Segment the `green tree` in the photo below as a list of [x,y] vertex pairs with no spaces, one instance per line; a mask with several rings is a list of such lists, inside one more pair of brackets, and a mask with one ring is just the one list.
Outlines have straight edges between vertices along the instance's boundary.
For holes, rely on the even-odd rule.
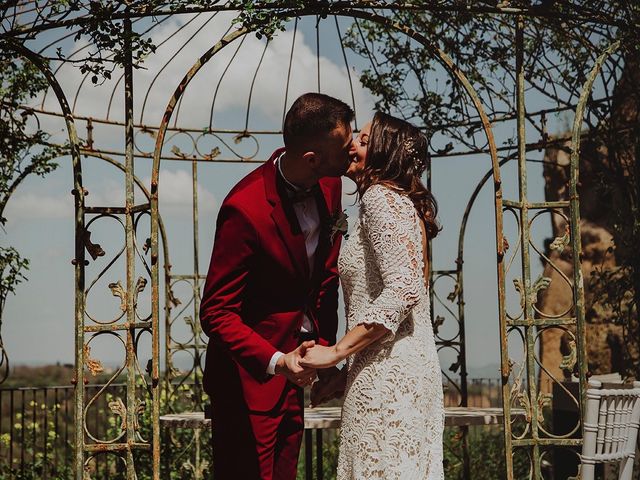
[[[55,169],[57,165],[54,160],[61,152],[61,147],[46,146],[48,135],[38,128],[34,113],[19,106],[37,96],[48,87],[43,75],[30,63],[17,58],[10,52],[3,49],[0,53],[0,139],[0,215],[0,228],[4,229],[7,221],[3,214],[6,206],[11,196],[29,174],[43,176]],[[15,293],[16,285],[26,279],[23,272],[28,269],[29,261],[21,256],[15,248],[8,246],[0,246],[0,384],[4,381],[8,374],[8,357],[1,338],[2,314],[8,294]]]
[[[638,320],[638,306],[640,302],[640,257],[636,254],[640,240],[640,172],[637,160],[640,144],[639,115],[640,47],[640,5],[630,0],[574,0],[569,2],[513,0],[500,2],[443,2],[442,6],[458,6],[458,10],[431,8],[433,2],[413,1],[410,8],[399,9],[389,16],[400,25],[412,28],[441,48],[466,75],[479,93],[490,116],[499,121],[515,111],[515,31],[517,16],[507,12],[508,8],[522,8],[525,14],[523,67],[527,94],[534,95],[551,108],[573,110],[580,96],[582,86],[597,57],[617,39],[622,45],[606,62],[598,80],[602,93],[599,101],[589,98],[584,116],[588,135],[582,146],[584,163],[588,152],[600,152],[594,161],[599,181],[595,186],[602,201],[611,204],[606,223],[616,242],[612,250],[618,266],[615,270],[598,272],[590,286],[598,303],[615,313],[607,321],[624,326],[625,376],[640,378],[640,326]],[[487,148],[479,118],[471,112],[465,94],[457,83],[450,80],[443,82],[437,61],[405,35],[374,22],[357,21],[350,31],[349,46],[372,63],[361,75],[361,82],[378,97],[377,108],[426,126],[428,133],[439,132],[472,150]],[[527,128],[536,127],[542,139],[551,141],[546,129],[546,116],[534,116],[527,112]],[[454,148],[451,143],[437,151],[443,153]],[[512,145],[516,138],[509,138],[505,145]],[[477,14],[483,8],[492,13]]]

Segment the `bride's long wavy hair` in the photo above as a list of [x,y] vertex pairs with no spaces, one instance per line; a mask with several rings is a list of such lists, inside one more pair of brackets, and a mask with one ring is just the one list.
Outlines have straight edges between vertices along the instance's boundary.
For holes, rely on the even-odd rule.
[[416,127],[405,121],[381,112],[376,112],[372,121],[368,142],[364,168],[358,175],[357,182],[357,193],[360,198],[369,187],[375,184],[382,184],[408,196],[412,201],[420,218],[424,221],[427,236],[432,239],[442,230],[437,220],[438,205],[434,197],[421,181],[421,177],[426,169],[430,159],[428,152],[428,141],[425,135]]

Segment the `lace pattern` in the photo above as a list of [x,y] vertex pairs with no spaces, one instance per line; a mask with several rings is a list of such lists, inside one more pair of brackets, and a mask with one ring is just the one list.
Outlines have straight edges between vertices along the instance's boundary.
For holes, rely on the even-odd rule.
[[384,338],[348,359],[349,371],[343,411],[338,476],[339,480],[362,480],[370,478],[408,480],[443,480],[442,436],[444,425],[444,414],[441,373],[430,320],[429,299],[423,276],[422,240],[420,222],[410,199],[381,185],[373,185],[362,197],[359,221],[341,252],[338,265],[344,292],[348,330],[359,324],[378,323],[390,330]]

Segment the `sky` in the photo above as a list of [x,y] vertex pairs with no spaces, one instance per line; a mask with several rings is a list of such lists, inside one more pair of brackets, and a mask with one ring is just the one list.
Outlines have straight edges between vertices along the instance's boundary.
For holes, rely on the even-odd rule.
[[[15,246],[31,263],[27,278],[7,300],[3,320],[3,339],[12,365],[74,362],[74,298],[72,173],[69,157],[62,157],[59,168],[44,179],[30,175],[11,198],[6,208],[7,227],[0,237],[3,244]],[[257,77],[253,77],[264,48],[264,41],[249,35],[234,58],[234,43],[212,59],[188,86],[178,114],[178,125],[201,128],[244,129],[249,105],[249,129],[278,130],[282,119],[293,32],[291,28],[278,34],[265,52]],[[498,376],[499,352],[493,194],[490,180],[473,205],[465,237],[464,273],[467,364],[472,376]],[[230,19],[222,14],[212,20],[209,15],[174,17],[152,30],[155,43],[162,45],[134,75],[136,122],[157,126],[170,97],[186,70],[228,29]],[[491,168],[488,154],[435,158],[432,164],[432,190],[439,203],[442,232],[433,242],[433,269],[454,269],[462,214],[477,183]],[[167,233],[173,274],[193,272],[192,199],[191,162],[163,161],[160,176],[160,209]],[[124,244],[124,230],[118,219],[106,218],[91,223],[92,242],[99,243],[107,253],[87,266],[87,288],[95,281],[87,295],[87,314],[103,322],[119,316],[119,300],[110,293],[108,283],[125,281],[124,256],[117,256]],[[222,200],[236,182],[258,165],[254,163],[206,163],[198,164],[199,234],[199,270],[206,273],[211,251],[216,215]],[[123,88],[117,71],[112,81],[93,87],[74,66],[63,66],[56,74],[77,114],[122,121]],[[331,18],[321,26],[320,83],[322,91],[352,104],[347,71]],[[106,206],[124,205],[124,177],[118,169],[96,158],[87,157],[82,160],[84,186],[89,190],[87,205]],[[317,89],[315,26],[307,21],[297,31],[286,106],[303,92]],[[359,127],[372,116],[375,100],[357,79],[364,63],[351,55],[350,68]],[[118,365],[125,354],[121,343],[105,336],[92,340],[92,355],[107,365]],[[230,147],[264,160],[282,143],[278,137],[260,136],[258,147],[248,139],[235,146],[230,136],[221,135]],[[94,125],[95,144],[107,149],[122,150],[123,128]],[[545,200],[541,163],[529,163],[529,197],[534,201]],[[517,167],[512,161],[502,169],[505,198],[517,199]],[[447,318],[439,333],[445,339],[456,335],[457,324],[443,306],[436,301],[434,312]],[[352,183],[344,178],[343,201],[352,226],[357,214]],[[64,140],[64,124],[58,119],[40,116],[41,124],[56,140]],[[533,237],[540,250],[550,233],[549,218],[533,225]],[[229,148],[211,137],[196,139],[200,153],[220,145],[224,159],[233,156]],[[193,141],[182,133],[165,142],[165,153],[175,144],[183,153],[193,149]],[[518,299],[511,279],[519,273],[517,257],[507,283],[508,307],[516,311]],[[515,136],[515,123],[496,124],[494,131],[499,144]],[[151,160],[136,159],[135,172],[145,185],[150,185]],[[445,303],[454,283],[444,278],[431,288]],[[549,120],[551,132],[562,130],[570,118],[560,115]],[[150,312],[149,286],[139,297],[141,316]],[[136,138],[141,150],[151,150],[152,142],[142,131]],[[517,235],[514,222],[506,216],[505,233],[511,240]],[[530,94],[529,109],[549,108],[540,98]],[[444,371],[455,360],[451,352],[440,352]],[[61,42],[66,53],[85,46],[83,42]],[[141,221],[139,236],[142,242],[149,232],[148,219]],[[59,110],[51,92],[44,102],[45,109]],[[542,263],[533,259],[533,280],[542,271]],[[78,122],[80,137],[86,137],[86,122]],[[139,356],[149,355],[148,340],[144,341]],[[539,140],[531,127],[527,133],[527,141]],[[176,329],[176,336],[187,339],[185,327]],[[530,159],[541,160],[543,152],[532,152]],[[176,295],[186,295],[185,288],[177,286]],[[344,328],[344,314],[340,308],[341,332]],[[52,37],[35,40],[45,45]],[[142,262],[135,267],[144,275]],[[139,190],[135,200],[143,201]],[[112,268],[104,270],[115,257]],[[343,31],[349,25],[341,21]]]

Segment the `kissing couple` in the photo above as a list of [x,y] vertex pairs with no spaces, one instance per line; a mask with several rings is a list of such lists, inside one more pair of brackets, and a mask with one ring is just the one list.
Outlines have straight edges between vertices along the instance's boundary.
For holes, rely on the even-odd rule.
[[[318,93],[306,93],[297,99],[286,114],[283,130],[284,148],[275,151],[270,159],[238,182],[223,202],[219,212],[212,255],[201,303],[200,322],[209,339],[203,386],[211,398],[213,466],[215,480],[295,480],[304,424],[304,387],[312,384],[311,398],[314,405],[344,394],[337,479],[443,480],[443,445],[444,412],[441,374],[430,318],[428,287],[428,240],[438,234],[437,203],[420,179],[428,163],[428,142],[423,132],[409,123],[378,111],[353,139],[353,110],[340,100]],[[343,247],[342,174],[355,181],[360,213]],[[339,284],[343,290],[347,323],[347,333],[337,341]]]

